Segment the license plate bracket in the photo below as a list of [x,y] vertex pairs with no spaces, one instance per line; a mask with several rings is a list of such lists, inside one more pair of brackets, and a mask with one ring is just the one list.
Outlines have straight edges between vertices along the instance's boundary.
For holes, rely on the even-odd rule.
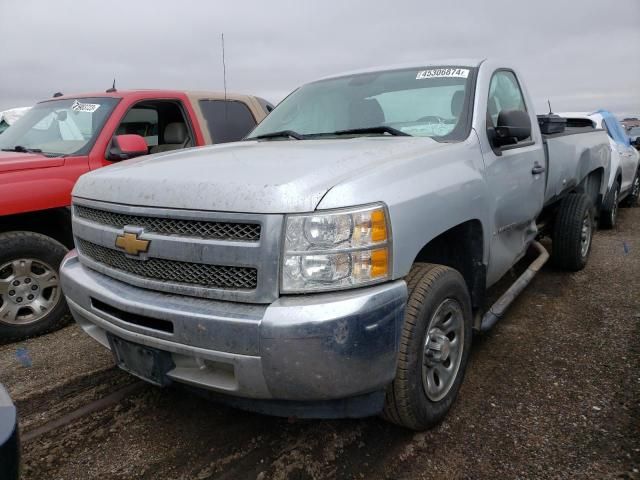
[[125,371],[142,379],[158,386],[166,386],[170,384],[172,380],[165,374],[176,367],[170,353],[128,341],[107,333],[108,340],[115,360],[118,366]]

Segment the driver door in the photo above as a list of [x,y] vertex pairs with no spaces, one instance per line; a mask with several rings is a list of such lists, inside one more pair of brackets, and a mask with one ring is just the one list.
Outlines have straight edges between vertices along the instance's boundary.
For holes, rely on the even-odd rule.
[[[543,149],[542,141],[536,130],[532,128],[532,137],[513,144],[495,148],[483,154],[485,165],[486,179],[494,200],[493,211],[489,270],[487,279],[490,284],[495,282],[511,268],[524,253],[537,234],[536,219],[542,209],[544,200],[546,159]],[[487,117],[487,129],[488,133],[496,126],[499,113],[504,110],[516,110],[527,111],[525,100],[514,72],[509,70],[498,70],[493,74],[490,84]]]

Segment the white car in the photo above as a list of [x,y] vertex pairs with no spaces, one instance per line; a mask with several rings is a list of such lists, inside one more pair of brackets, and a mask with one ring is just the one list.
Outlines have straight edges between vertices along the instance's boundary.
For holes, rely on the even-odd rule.
[[608,180],[609,189],[600,212],[600,226],[604,228],[614,228],[617,219],[618,205],[631,206],[637,205],[640,194],[640,154],[633,146],[624,128],[618,120],[611,112],[604,110],[599,110],[591,113],[585,112],[572,112],[558,113],[562,117],[567,118],[569,123],[573,119],[587,119],[592,121],[597,128],[601,128],[607,131],[609,137],[611,152],[611,161],[610,176]]
[[0,111],[0,134],[16,121],[19,118],[25,114],[31,107],[20,107],[2,111]]

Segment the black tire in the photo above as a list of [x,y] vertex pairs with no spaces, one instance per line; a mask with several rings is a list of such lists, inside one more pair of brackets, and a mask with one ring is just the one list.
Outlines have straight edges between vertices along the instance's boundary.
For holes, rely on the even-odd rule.
[[[579,271],[585,267],[591,249],[594,227],[593,208],[592,203],[586,195],[581,193],[568,194],[561,202],[554,223],[552,243],[552,258],[554,266],[569,271]],[[583,226],[588,223],[587,237],[583,244]]]
[[605,201],[600,212],[599,227],[605,229],[611,229],[615,227],[617,219],[620,189],[620,185],[616,179]]
[[632,184],[631,191],[627,197],[623,200],[622,205],[625,207],[637,207],[640,196],[640,168],[636,173]]
[[[472,333],[472,310],[467,286],[462,276],[454,269],[440,265],[428,264],[415,264],[406,279],[408,285],[409,295],[400,341],[396,377],[387,390],[383,418],[398,425],[415,430],[424,430],[433,427],[443,420],[453,403],[463,380],[471,349]],[[462,315],[462,325],[463,339],[460,343],[462,350],[458,367],[450,387],[442,399],[432,402],[423,383],[423,371],[424,347],[427,336],[427,330],[436,312],[445,301],[454,301],[460,308]]]
[[[31,270],[33,279],[29,278],[29,287],[25,286],[28,281],[21,277],[23,283],[14,290],[3,293],[0,287],[0,343],[19,340],[49,332],[64,326],[70,319],[68,308],[60,287],[57,275],[61,261],[68,251],[66,247],[57,241],[47,236],[35,232],[15,231],[0,234],[0,281],[15,275],[10,264],[15,261],[22,259],[32,259],[34,265]],[[33,293],[36,299],[49,300],[47,308],[42,307],[38,313],[33,309],[33,320],[25,319],[25,324],[14,321],[10,322],[4,316],[8,310],[4,308],[11,301],[14,307],[21,288],[25,289],[23,305],[28,302],[26,296],[31,294],[29,288],[35,287]],[[50,273],[56,275],[51,278],[51,282],[58,282],[56,286],[46,286],[50,283],[42,281],[42,290],[38,290],[39,286],[37,274],[41,272],[48,273],[49,269],[42,269],[42,266],[52,267]],[[42,318],[37,318],[42,312],[46,312]],[[24,312],[29,312],[29,308],[26,304]]]

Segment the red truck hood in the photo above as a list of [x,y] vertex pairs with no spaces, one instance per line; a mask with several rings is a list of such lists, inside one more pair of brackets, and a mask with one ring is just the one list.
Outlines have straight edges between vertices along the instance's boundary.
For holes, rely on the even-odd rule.
[[64,163],[64,159],[60,157],[50,158],[40,154],[32,153],[26,153],[8,152],[0,151],[0,174],[5,172],[26,170],[62,166]]

